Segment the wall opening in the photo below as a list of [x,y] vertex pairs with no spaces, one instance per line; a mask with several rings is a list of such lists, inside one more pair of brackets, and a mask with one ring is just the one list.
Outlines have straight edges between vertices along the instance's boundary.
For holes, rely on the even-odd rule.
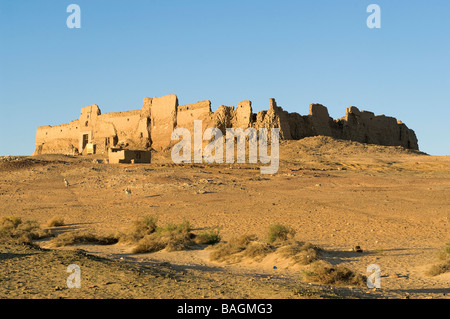
[[89,141],[89,135],[87,134],[83,134],[82,137],[82,150],[84,150]]

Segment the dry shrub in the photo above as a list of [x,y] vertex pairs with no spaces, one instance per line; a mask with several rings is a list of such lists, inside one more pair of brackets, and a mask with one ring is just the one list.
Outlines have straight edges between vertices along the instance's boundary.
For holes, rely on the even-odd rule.
[[178,251],[187,249],[194,243],[189,235],[190,234],[175,232],[177,231],[169,231],[171,232],[166,232],[160,235],[156,234],[152,234],[145,237],[138,242],[136,246],[132,249],[132,253],[146,253],[159,251],[165,249],[168,251]]
[[448,272],[450,272],[450,243],[447,243],[443,250],[444,251],[439,252],[438,255],[438,259],[442,260],[444,262],[441,262],[430,267],[431,268],[427,271],[427,275],[434,276],[435,276]]
[[445,260],[449,258],[450,258],[450,243],[447,243],[443,250],[442,251],[438,253],[438,258],[441,260]]
[[7,217],[3,217],[1,220],[0,224],[3,230],[4,229],[15,229],[20,225],[22,224],[22,220],[20,217],[14,216],[11,216]]
[[334,266],[327,262],[322,260],[319,260],[312,263],[310,272],[305,272],[306,279],[323,284],[345,285],[349,285],[364,286],[366,282],[367,278],[364,276],[356,273],[347,267],[338,265]]
[[282,258],[291,258],[295,262],[303,265],[308,264],[318,259],[320,249],[312,244],[299,242],[292,240],[286,240],[282,242],[278,240],[275,241],[275,245],[271,245],[265,242],[258,240],[256,236],[252,235],[241,235],[243,236],[232,238],[229,242],[216,245],[210,255],[210,259],[217,261],[237,262],[241,261],[243,257],[248,257],[257,260],[261,260],[269,254],[275,252],[279,252]]
[[226,260],[231,261],[231,259],[238,259],[235,255],[240,253],[244,251],[248,246],[252,242],[256,241],[257,237],[253,235],[240,235],[242,236],[232,238],[229,242],[224,243],[220,243],[216,245],[210,255],[210,259],[216,261],[224,261]]
[[277,223],[269,226],[268,237],[268,242],[272,244],[272,243],[281,242],[281,243],[290,239],[294,237],[295,235],[295,230],[287,226]]
[[195,238],[195,242],[198,244],[202,244],[213,245],[220,242],[221,238],[220,234],[219,233],[219,229],[211,229],[209,230],[203,231],[198,234]]
[[36,240],[53,236],[50,231],[42,230],[36,221],[30,221],[22,222],[22,218],[14,216],[9,217],[3,217],[0,221],[0,243],[7,243],[31,244],[32,240]]
[[427,275],[431,276],[435,276],[448,272],[450,272],[450,259],[449,259],[444,262],[436,264],[430,267],[431,268],[427,271]]
[[260,260],[262,259],[270,253],[273,252],[273,248],[268,244],[264,242],[256,241],[251,241],[247,246],[243,253],[243,256],[251,258],[256,260]]
[[138,241],[137,245],[132,249],[132,253],[138,254],[141,253],[145,253],[154,252],[162,250],[166,247],[164,243],[160,241],[158,236],[151,235],[147,235],[147,236]]
[[192,228],[189,222],[187,221],[183,221],[182,223],[178,224],[173,224],[171,223],[167,224],[163,227],[156,227],[156,231],[158,234],[162,234],[166,232],[173,232],[184,233],[188,233],[190,232]]
[[64,219],[62,217],[54,216],[54,217],[50,219],[47,223],[47,227],[58,227],[65,226]]
[[192,241],[193,235],[190,233],[186,233],[170,232],[160,236],[162,242],[166,243],[166,245],[165,250],[170,252],[171,251],[179,251],[189,249],[194,243],[193,239]]
[[144,253],[160,251],[164,249],[167,251],[178,251],[187,249],[196,243],[212,244],[220,241],[220,237],[218,231],[212,230],[208,232],[203,232],[197,236],[191,232],[192,228],[191,224],[187,221],[177,224],[170,223],[163,226],[157,226],[155,217],[147,216],[140,220],[136,221],[131,229],[124,233],[119,235],[120,241],[127,243],[136,243],[136,246],[132,250],[133,253]]
[[285,258],[291,258],[294,262],[296,264],[306,265],[311,263],[319,259],[319,254],[321,249],[315,246],[310,243],[306,243],[295,241],[291,241],[286,245],[279,248],[278,251],[281,256]]
[[114,236],[101,236],[90,233],[86,231],[77,231],[73,232],[69,232],[61,234],[51,240],[50,244],[55,247],[70,246],[70,245],[83,244],[106,245],[110,245],[114,244],[118,242],[118,238]]
[[192,226],[186,221],[180,224],[168,224],[163,227],[157,227],[155,231],[147,235],[138,241],[137,245],[132,250],[133,253],[146,253],[159,251],[165,249],[168,251],[178,251],[187,249],[194,244],[193,238],[196,236],[190,232]]
[[129,242],[133,243],[137,242],[142,239],[146,236],[151,234],[155,232],[157,228],[157,218],[150,216],[146,216],[141,219],[135,221],[133,225],[127,232],[120,234],[120,242]]

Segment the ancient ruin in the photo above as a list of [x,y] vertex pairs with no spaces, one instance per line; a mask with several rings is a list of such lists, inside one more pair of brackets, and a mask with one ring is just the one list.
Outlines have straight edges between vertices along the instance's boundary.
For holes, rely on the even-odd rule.
[[116,148],[110,148],[108,151],[108,161],[110,164],[129,163],[151,163],[151,152],[142,150],[132,150]]
[[203,130],[209,127],[216,127],[225,132],[225,128],[279,128],[281,139],[300,139],[305,137],[321,135],[342,139],[389,146],[401,146],[408,149],[418,149],[418,142],[414,131],[395,118],[360,110],[353,106],[346,108],[346,116],[335,120],[329,116],[327,108],[320,104],[310,104],[308,115],[303,116],[297,113],[290,113],[277,106],[275,99],[270,99],[270,110],[253,113],[251,101],[243,101],[238,103],[237,107],[221,105],[214,113],[211,109],[211,102],[207,100],[187,105],[178,105],[177,95],[169,95],[161,97],[144,98],[142,109],[129,111],[102,114],[98,106],[93,105],[82,108],[80,118],[69,123],[55,126],[38,126],[36,137],[36,148],[33,155],[46,154],[68,154],[72,155],[107,154],[109,149],[114,148],[137,150],[162,150],[170,148],[175,142],[171,140],[171,133],[177,126],[193,130],[194,120],[203,120]]

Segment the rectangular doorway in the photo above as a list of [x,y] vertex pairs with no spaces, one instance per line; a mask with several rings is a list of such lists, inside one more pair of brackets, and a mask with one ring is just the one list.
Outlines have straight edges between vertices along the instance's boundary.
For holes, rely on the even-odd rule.
[[89,135],[87,134],[83,134],[82,137],[82,152],[83,152],[87,145],[89,141]]

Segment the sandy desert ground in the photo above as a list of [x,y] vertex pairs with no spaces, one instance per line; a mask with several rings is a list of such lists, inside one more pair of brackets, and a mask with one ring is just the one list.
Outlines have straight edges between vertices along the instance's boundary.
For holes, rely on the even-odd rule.
[[[378,264],[382,270],[381,289],[374,290],[363,287],[325,285],[307,281],[301,275],[306,266],[293,265],[287,260],[268,257],[260,261],[246,260],[233,264],[214,262],[207,258],[212,249],[200,246],[190,250],[136,254],[131,253],[132,246],[121,243],[106,246],[86,245],[51,248],[47,239],[36,243],[44,249],[4,244],[0,246],[0,298],[450,298],[450,272],[433,277],[426,274],[430,266],[438,262],[437,255],[450,240],[450,157],[437,157],[393,147],[386,147],[313,136],[297,141],[280,141],[280,169],[276,175],[260,175],[259,164],[172,164],[169,154],[155,153],[151,164],[124,164],[112,165],[93,162],[94,157],[75,157],[56,155],[44,155],[35,157],[1,158],[0,163],[0,217],[17,216],[25,220],[36,220],[44,229],[48,220],[55,216],[63,216],[66,225],[51,229],[55,234],[80,230],[106,235],[125,229],[142,216],[153,215],[162,223],[179,223],[187,219],[196,230],[219,227],[223,242],[241,234],[254,234],[263,239],[270,224],[279,223],[291,226],[296,232],[295,238],[324,248],[323,258],[334,265],[344,265],[364,275],[369,264]],[[68,275],[65,268],[72,263],[80,265],[82,273],[82,289],[68,289],[65,283]],[[357,244],[363,249],[362,254],[351,251]],[[69,188],[64,185],[64,177],[70,182]],[[127,187],[132,191],[129,196],[124,191]]]

